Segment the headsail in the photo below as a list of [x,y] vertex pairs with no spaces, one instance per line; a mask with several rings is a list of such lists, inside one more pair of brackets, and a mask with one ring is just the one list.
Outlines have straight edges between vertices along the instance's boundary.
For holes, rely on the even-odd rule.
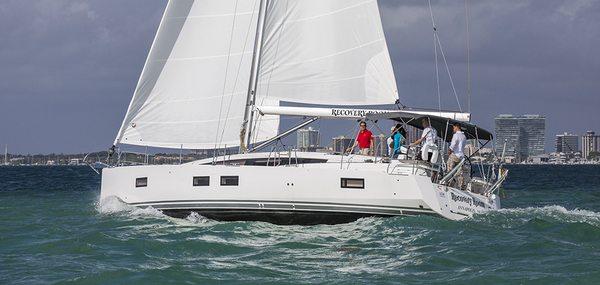
[[[123,123],[116,139],[117,143],[158,147],[198,149],[239,145],[239,130],[244,109],[255,37],[259,0],[177,0],[169,2]],[[277,117],[265,121],[270,125],[258,131],[257,140],[263,140],[277,134],[278,122]]]
[[267,8],[264,37],[261,59],[257,105],[263,105],[263,98],[276,98],[283,101],[317,104],[360,105],[394,104],[398,97],[397,87],[381,22],[377,0],[281,0],[270,1]]

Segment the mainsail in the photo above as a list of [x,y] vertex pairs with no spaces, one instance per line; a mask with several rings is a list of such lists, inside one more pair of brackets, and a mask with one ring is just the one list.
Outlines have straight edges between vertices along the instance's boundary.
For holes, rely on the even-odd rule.
[[262,104],[261,98],[275,98],[286,101],[314,104],[359,105],[394,104],[398,97],[397,87],[381,22],[377,0],[283,0],[269,2],[266,15],[264,41],[261,58],[257,106]]
[[[170,148],[201,149],[240,146],[240,127],[243,123],[257,32],[262,34],[257,72],[257,85],[255,105],[278,105],[280,101],[320,104],[357,105],[392,104],[398,97],[394,76],[376,0],[171,0],[168,4],[133,97],[115,143]],[[255,116],[256,121],[251,130],[252,142],[262,141],[278,134],[279,116]],[[260,3],[266,3],[263,29],[258,29]]]

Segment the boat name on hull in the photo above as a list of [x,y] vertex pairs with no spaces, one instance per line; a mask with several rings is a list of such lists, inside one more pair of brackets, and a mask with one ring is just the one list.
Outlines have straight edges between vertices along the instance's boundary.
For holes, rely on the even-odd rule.
[[456,202],[460,202],[469,204],[470,206],[474,206],[478,207],[485,208],[485,204],[482,201],[474,199],[471,197],[467,197],[460,195],[454,194],[456,193],[451,193],[451,199]]

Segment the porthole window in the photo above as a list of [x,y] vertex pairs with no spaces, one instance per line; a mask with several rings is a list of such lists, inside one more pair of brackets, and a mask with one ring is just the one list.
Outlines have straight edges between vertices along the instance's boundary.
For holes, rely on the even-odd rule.
[[364,179],[360,178],[341,178],[341,188],[359,189],[363,189],[365,188]]
[[210,184],[210,176],[197,176],[193,177],[193,186],[209,186]]
[[239,176],[221,176],[220,183],[221,186],[238,186],[239,184]]
[[143,187],[147,187],[148,183],[148,181],[147,177],[143,177],[141,178],[136,178],[135,184],[136,188]]

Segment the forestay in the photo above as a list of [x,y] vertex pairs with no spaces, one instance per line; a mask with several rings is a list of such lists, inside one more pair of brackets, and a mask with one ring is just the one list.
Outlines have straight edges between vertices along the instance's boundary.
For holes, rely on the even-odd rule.
[[257,97],[257,105],[265,105],[264,98],[315,104],[364,105],[385,104],[394,104],[398,96],[397,88],[376,0],[281,0],[268,2],[261,59]]
[[[201,149],[239,145],[239,129],[242,122],[258,17],[258,0],[183,0],[169,2],[167,7],[121,128],[116,139],[116,143],[157,147]],[[278,127],[278,117],[264,120],[263,126],[256,135],[258,141],[276,135]]]

